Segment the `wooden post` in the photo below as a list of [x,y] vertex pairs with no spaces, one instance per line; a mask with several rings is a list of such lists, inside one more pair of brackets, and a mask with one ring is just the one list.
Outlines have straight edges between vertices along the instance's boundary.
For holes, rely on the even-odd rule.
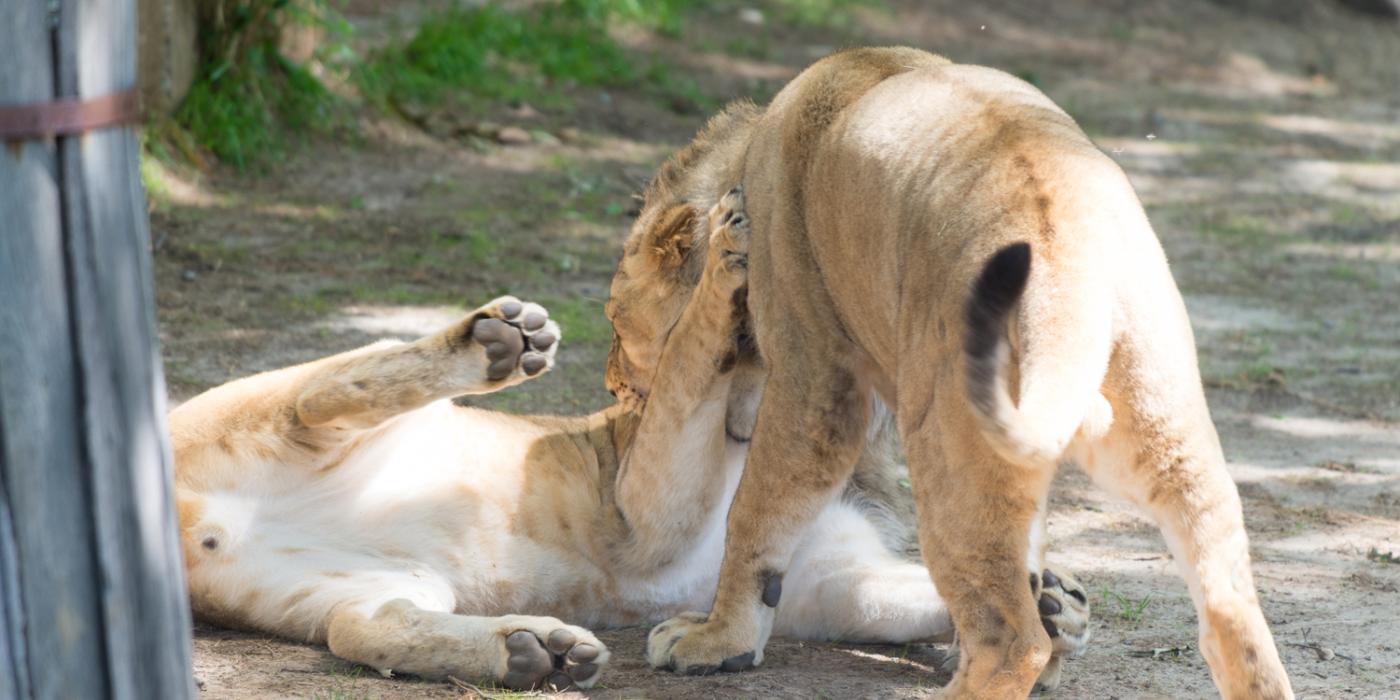
[[[9,141],[0,151],[0,698],[180,698],[193,696],[189,618],[171,489],[171,459],[166,437],[163,379],[157,352],[146,209],[140,181],[137,137],[128,125],[51,138]],[[136,85],[135,0],[0,0],[0,107],[109,96]]]

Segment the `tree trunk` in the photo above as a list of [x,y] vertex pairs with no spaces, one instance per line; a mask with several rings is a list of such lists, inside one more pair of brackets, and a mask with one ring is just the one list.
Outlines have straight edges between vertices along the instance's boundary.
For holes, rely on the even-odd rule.
[[[48,138],[10,141],[0,151],[0,603],[0,698],[176,698],[192,696],[189,615],[171,496],[171,461],[166,436],[163,382],[156,345],[146,209],[140,182],[137,137],[128,125]],[[134,0],[63,0],[57,3],[5,0],[0,28],[0,108],[66,98],[97,99],[135,86],[136,37]]]

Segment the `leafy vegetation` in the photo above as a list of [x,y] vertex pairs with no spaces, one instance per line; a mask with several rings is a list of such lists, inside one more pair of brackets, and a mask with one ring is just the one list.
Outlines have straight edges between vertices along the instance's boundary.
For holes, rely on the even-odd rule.
[[371,100],[396,107],[408,103],[436,103],[448,98],[476,98],[480,101],[529,101],[542,106],[562,106],[568,102],[560,87],[637,85],[662,97],[682,97],[699,104],[707,102],[691,82],[676,75],[666,63],[654,57],[638,58],[613,39],[608,27],[617,23],[632,23],[666,33],[679,31],[680,20],[692,0],[667,0],[647,4],[634,0],[566,0],[513,11],[494,4],[470,7],[456,6],[424,22],[412,39],[378,50],[356,69],[357,84]]
[[[499,3],[457,4],[427,18],[411,38],[391,43],[361,58],[350,49],[351,26],[329,5],[334,0],[213,0],[200,6],[202,69],[175,117],[184,154],[194,145],[239,168],[264,164],[285,151],[290,133],[333,131],[350,127],[351,102],[327,88],[317,76],[325,71],[348,78],[374,107],[402,109],[407,105],[435,105],[451,101],[454,108],[478,111],[497,103],[527,101],[545,108],[568,107],[571,86],[634,88],[666,101],[678,109],[707,111],[717,105],[692,80],[663,59],[620,45],[611,29],[628,25],[679,39],[687,15],[707,6],[710,11],[737,11],[739,6],[728,2],[708,5],[697,0],[566,0],[505,6]],[[848,26],[853,7],[871,4],[873,0],[772,0],[760,4],[776,22],[832,27]],[[291,60],[281,52],[278,39],[288,26],[310,26],[325,38],[310,65]],[[733,39],[735,53],[753,57],[765,54],[761,40]]]
[[283,55],[278,40],[288,26],[307,25],[327,36],[324,53],[344,52],[350,25],[328,7],[328,0],[214,0],[200,5],[201,69],[175,116],[175,123],[197,143],[223,161],[240,168],[263,162],[282,151],[286,142],[279,136],[286,131],[326,131],[348,123],[343,102],[306,68]]
[[285,142],[278,136],[279,127],[295,130],[326,130],[342,120],[340,101],[303,67],[288,60],[271,45],[251,47],[244,60],[221,71],[212,71],[193,85],[176,115],[176,121],[187,128],[196,141],[222,160],[241,168],[281,151]]

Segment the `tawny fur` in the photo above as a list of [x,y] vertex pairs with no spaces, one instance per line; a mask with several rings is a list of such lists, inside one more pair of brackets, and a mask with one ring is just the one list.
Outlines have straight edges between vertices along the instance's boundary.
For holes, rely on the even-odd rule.
[[[766,360],[766,386],[755,410],[753,394],[730,396],[731,405],[750,409],[751,458],[730,512],[723,572],[710,615],[677,617],[652,632],[653,664],[685,671],[761,654],[775,616],[761,601],[763,579],[791,567],[807,525],[840,491],[858,460],[871,404],[879,398],[892,407],[910,463],[923,554],[958,626],[962,655],[946,697],[1024,697],[1045,667],[1054,646],[1037,616],[1034,589],[1044,556],[1043,520],[1049,483],[1059,460],[1074,459],[1098,482],[1144,508],[1159,524],[1180,566],[1199,614],[1201,647],[1221,694],[1230,698],[1288,698],[1293,693],[1255,595],[1241,510],[1201,390],[1191,329],[1159,244],[1126,177],[1057,106],[1033,87],[998,70],[957,64],[914,49],[855,49],[822,60],[794,79],[764,110],[745,104],[726,111],[665,169],[641,219],[684,224],[684,205],[705,205],[736,181],[744,185],[753,228],[748,303],[757,355]],[[693,259],[662,283],[634,281],[649,249],[669,255],[694,241],[658,225],[635,233],[614,283],[611,316],[621,331],[610,362],[609,382],[621,391],[639,391],[661,340],[647,319],[674,314],[697,267]],[[1029,277],[989,358],[965,354],[965,310],[974,283],[996,252],[1019,242],[1030,245]]]
[[[559,331],[552,323],[531,330],[528,318],[545,310],[507,298],[490,303],[441,333],[407,344],[389,342],[228,383],[180,405],[171,415],[181,529],[193,608],[205,620],[328,645],[335,655],[384,671],[497,683],[517,688],[591,686],[601,676],[609,652],[585,627],[654,622],[703,603],[714,595],[724,536],[724,516],[742,471],[747,445],[726,433],[728,398],[735,383],[750,389],[755,376],[739,362],[746,237],[734,215],[737,195],[710,215],[691,213],[711,255],[666,323],[646,397],[629,393],[619,405],[583,418],[516,416],[456,406],[449,397],[498,390],[526,380],[528,360],[551,359]],[[806,638],[897,642],[948,637],[952,625],[925,568],[902,557],[892,458],[886,439],[871,439],[861,465],[864,493],[826,505],[802,547],[778,616],[778,631]],[[1087,608],[1074,605],[1072,581],[1056,593],[1065,610],[1049,618],[1086,637]],[[507,340],[516,340],[517,366],[501,379],[490,379]],[[502,329],[508,320],[522,337],[482,341],[482,323]]]

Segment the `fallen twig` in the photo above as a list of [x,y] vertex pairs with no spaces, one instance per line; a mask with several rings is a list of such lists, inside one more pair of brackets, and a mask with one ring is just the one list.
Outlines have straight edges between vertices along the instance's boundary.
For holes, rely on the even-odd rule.
[[1191,650],[1190,645],[1181,645],[1177,646],[1128,651],[1128,655],[1133,657],[1144,658],[1151,658],[1155,659],[1163,657],[1170,657],[1175,658],[1180,657]]

